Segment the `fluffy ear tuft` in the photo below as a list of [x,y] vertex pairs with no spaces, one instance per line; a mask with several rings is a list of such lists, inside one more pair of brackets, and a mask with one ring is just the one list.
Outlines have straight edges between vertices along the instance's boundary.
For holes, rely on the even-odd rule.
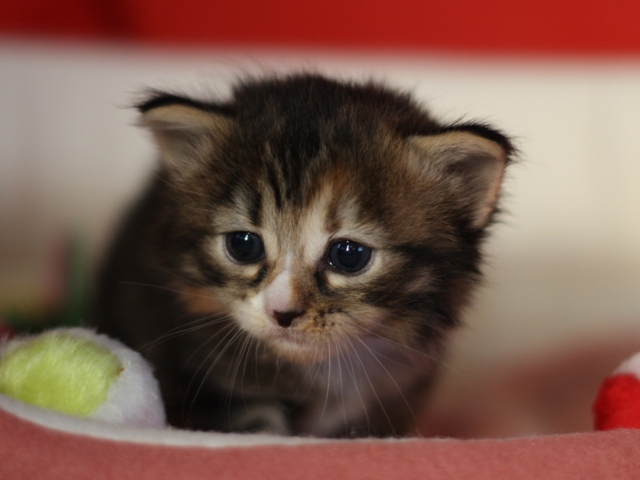
[[148,98],[145,102],[140,103],[137,107],[141,114],[139,121],[140,125],[150,130],[160,151],[163,164],[170,172],[179,178],[183,178],[198,170],[201,165],[209,159],[216,145],[226,136],[230,126],[230,118],[217,111],[210,105],[192,100],[188,98],[165,94],[157,93]]
[[[451,177],[465,203],[471,210],[471,228],[482,229],[489,223],[495,210],[504,173],[512,148],[508,139],[497,132],[484,128],[454,129],[437,135],[417,136],[410,138],[410,145],[417,150],[424,170],[442,172]],[[484,135],[485,131],[491,132],[491,136]]]

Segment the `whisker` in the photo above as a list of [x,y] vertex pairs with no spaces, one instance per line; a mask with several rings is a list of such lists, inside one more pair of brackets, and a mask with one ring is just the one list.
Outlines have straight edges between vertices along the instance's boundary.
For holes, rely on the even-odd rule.
[[355,354],[362,368],[362,370],[371,388],[371,390],[381,408],[384,415],[387,421],[390,426],[393,433],[395,436],[395,431],[391,420],[371,380],[368,374],[365,366],[363,362],[349,337],[346,337],[347,341],[351,344],[353,353]]
[[245,397],[244,386],[245,380],[247,376],[247,366],[248,362],[247,361],[250,355],[251,349],[256,340],[253,336],[247,334],[245,342],[246,348],[244,352],[244,357],[242,373],[241,380],[241,392],[243,400]]
[[331,345],[329,342],[326,346],[328,349],[328,369],[327,367],[328,377],[326,381],[325,380],[326,386],[326,391],[324,403],[322,412],[318,421],[318,425],[321,423],[327,408],[331,386]]
[[[363,326],[356,323],[356,326],[360,329],[369,334],[389,342],[411,352],[418,354],[435,363],[455,373],[459,372],[451,365],[447,363],[438,357],[417,349],[409,345],[403,344],[385,336],[379,334]],[[409,365],[401,364],[407,367],[418,368],[418,366],[413,366]],[[398,363],[391,359],[390,359],[388,360]]]
[[[184,417],[186,407],[187,399],[191,390],[193,383],[198,375],[198,373],[204,364],[208,359],[215,352],[215,348],[217,348],[233,330],[234,325],[233,323],[229,323],[209,337],[206,341],[201,342],[200,344],[183,363],[182,372],[187,370],[193,359],[199,352],[224,332],[227,331],[225,335],[207,355],[202,361],[194,373],[189,372],[190,380],[184,394],[183,415]],[[189,408],[189,416],[191,416],[192,411],[196,398],[194,395]]]
[[[221,328],[211,335],[209,337],[206,341],[200,343],[197,348],[194,349],[186,360],[185,360],[183,369],[185,369],[190,365],[192,360],[201,350],[207,346],[220,335],[227,330],[231,329],[235,326],[232,321]],[[222,339],[216,346],[213,350],[212,348],[209,355],[211,355],[224,339]],[[224,336],[228,336],[229,332]]]
[[356,337],[358,341],[362,344],[376,361],[382,368],[391,380],[395,386],[402,399],[408,408],[413,418],[414,422],[418,420],[417,419],[415,413],[412,406],[409,403],[404,394],[402,390],[394,378],[388,370],[380,360],[374,351],[360,338]]
[[204,348],[212,341],[216,339],[221,334],[226,331],[224,335],[213,348],[211,348],[209,352],[201,362],[196,370],[191,375],[191,380],[187,388],[187,392],[191,390],[193,382],[206,362],[208,361],[210,357],[216,353],[218,347],[226,340],[228,336],[232,334],[237,327],[234,323],[230,323],[203,342],[194,350],[184,363],[185,368],[190,364],[192,359]]
[[[302,404],[309,394],[313,388],[317,377],[321,368],[321,364],[316,362],[317,355],[317,351],[314,351],[314,355],[313,359],[310,364],[316,366],[314,375],[309,382],[307,390],[299,401],[295,405],[294,407],[297,407]],[[296,389],[293,395],[294,399],[296,397],[302,385],[302,381]],[[308,367],[305,371],[305,380],[310,376],[310,374]]]
[[[183,295],[204,298],[215,298],[215,295],[199,294],[178,289],[163,285],[147,284],[149,283],[126,281],[121,281],[120,284],[125,284],[157,288],[166,290]],[[199,283],[192,279],[183,276],[172,270],[160,266],[156,267],[165,274],[189,285],[199,288],[211,288],[211,285],[206,283]]]
[[345,364],[346,367],[351,376],[357,395],[360,400],[365,416],[368,428],[370,428],[371,422],[368,412],[368,406],[365,401],[362,395],[358,386],[358,380],[356,377],[356,373],[355,366],[353,362],[352,355],[354,352],[354,347],[351,341],[347,338],[347,339],[351,345],[351,349],[346,351],[346,358],[350,365]]
[[262,390],[260,381],[259,368],[259,359],[260,355],[258,350],[260,345],[262,343],[256,340],[255,355],[254,368],[255,366],[255,376],[259,394],[262,394]]
[[[168,291],[179,294],[201,298],[214,298],[213,295],[198,294],[191,292],[186,291],[176,288],[169,287],[165,285],[159,285],[141,282],[125,281],[120,281],[119,284],[124,285],[142,287],[151,288]],[[170,272],[166,271],[169,273],[183,281],[191,283],[196,286],[203,287],[203,286],[191,282],[187,279],[182,278]]]
[[[212,363],[211,363],[202,377],[200,384],[194,394],[191,404],[191,409],[192,409],[199,394],[204,386],[207,378],[211,373],[224,354],[243,332],[240,328],[233,324],[236,330],[233,335],[220,351]],[[217,348],[234,330],[233,327],[223,338],[203,361],[192,378],[192,379],[187,390],[190,390],[193,380],[195,379],[204,363],[208,361],[212,354],[216,352]]]
[[172,338],[183,335],[220,323],[230,320],[232,319],[228,314],[218,313],[198,318],[184,324],[178,325],[172,328],[154,340],[146,343],[139,348],[142,350],[151,350],[161,343]]
[[344,395],[344,390],[342,369],[342,365],[344,357],[340,344],[337,349],[338,375],[339,375],[338,379],[339,383],[340,395],[342,407],[342,411],[346,435],[349,435],[345,400]]
[[[236,351],[232,360],[232,364],[235,364],[231,380],[231,385],[229,389],[229,395],[231,396],[233,393],[236,379],[238,378],[238,373],[240,370],[240,365],[242,361],[243,356],[245,356],[245,352],[250,341],[251,340],[249,335],[245,335],[244,340],[240,346]],[[242,397],[244,400],[244,392],[242,388],[244,382],[241,382],[241,389]]]

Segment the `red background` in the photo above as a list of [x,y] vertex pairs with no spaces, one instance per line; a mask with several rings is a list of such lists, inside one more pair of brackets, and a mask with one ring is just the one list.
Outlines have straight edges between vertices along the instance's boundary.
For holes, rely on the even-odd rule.
[[237,0],[4,0],[0,12],[0,35],[35,36],[164,45],[281,46],[298,47],[392,49],[489,53],[575,54],[640,54],[640,0],[527,0],[442,0],[438,1],[412,0],[277,0],[269,1]]

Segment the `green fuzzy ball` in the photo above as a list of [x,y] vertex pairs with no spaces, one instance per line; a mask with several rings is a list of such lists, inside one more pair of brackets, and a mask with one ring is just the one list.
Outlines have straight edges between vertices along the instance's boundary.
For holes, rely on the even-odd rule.
[[10,350],[0,361],[0,393],[13,397],[26,403],[75,415],[86,416],[95,411],[107,398],[109,390],[121,371],[122,366],[118,358],[107,349],[87,339],[65,333],[58,333],[37,337]]

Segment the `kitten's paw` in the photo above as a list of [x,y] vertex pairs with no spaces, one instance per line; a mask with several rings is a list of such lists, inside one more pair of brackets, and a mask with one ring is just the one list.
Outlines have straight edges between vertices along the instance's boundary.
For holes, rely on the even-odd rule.
[[240,431],[256,433],[268,433],[280,435],[290,435],[292,434],[288,419],[280,405],[263,403],[265,404],[257,404],[248,406],[240,412],[237,412],[232,421],[231,429],[234,431]]

